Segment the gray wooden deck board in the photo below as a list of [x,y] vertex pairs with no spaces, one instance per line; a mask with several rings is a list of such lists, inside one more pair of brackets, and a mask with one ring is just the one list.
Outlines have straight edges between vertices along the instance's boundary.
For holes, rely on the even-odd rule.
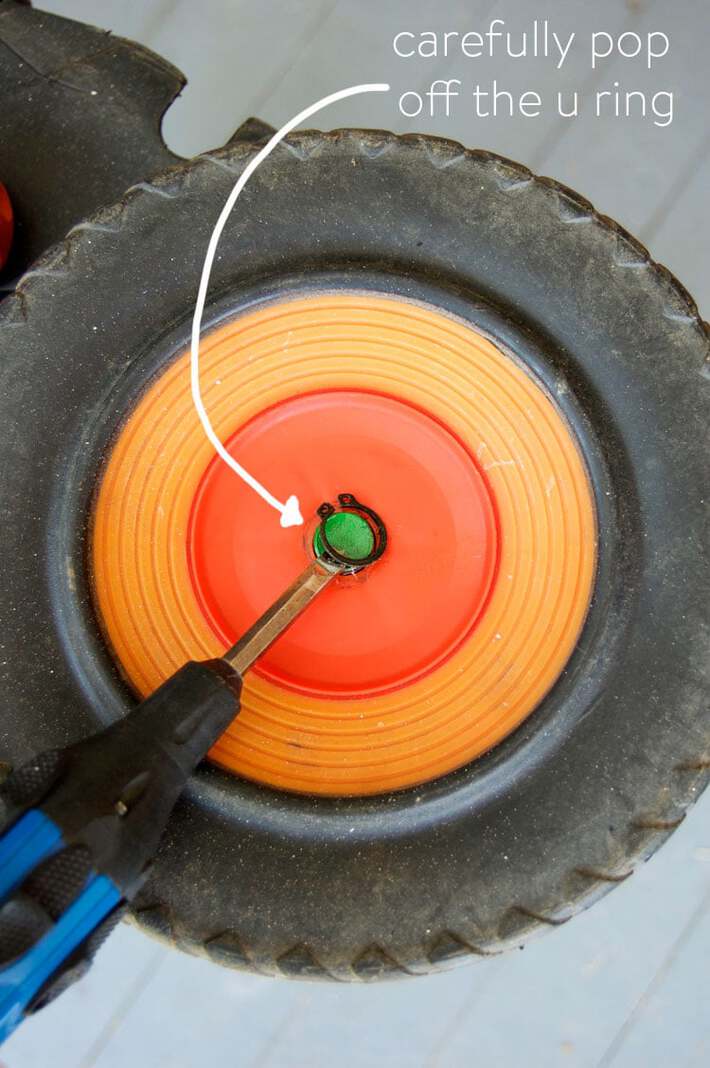
[[668,128],[659,128],[647,119],[635,118],[624,120],[607,117],[571,124],[556,145],[537,165],[547,173],[580,190],[603,211],[616,219],[633,232],[642,229],[653,216],[665,193],[693,159],[698,147],[707,137],[708,83],[706,49],[708,10],[706,0],[684,0],[674,6],[672,19],[666,6],[656,0],[639,19],[639,27],[643,31],[667,26],[671,41],[671,53],[650,73],[640,66],[632,68],[623,60],[617,60],[605,68],[599,86],[603,89],[611,88],[615,80],[624,88],[644,90],[647,94],[659,88],[672,89],[676,96],[676,118]]

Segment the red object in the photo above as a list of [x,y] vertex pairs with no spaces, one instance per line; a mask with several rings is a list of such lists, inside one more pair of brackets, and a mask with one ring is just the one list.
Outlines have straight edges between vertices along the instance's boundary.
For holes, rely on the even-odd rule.
[[232,437],[226,447],[253,475],[283,498],[296,491],[307,526],[282,530],[276,513],[265,515],[266,505],[219,459],[210,463],[196,495],[189,524],[188,551],[193,582],[202,611],[223,645],[232,644],[304,568],[316,521],[308,522],[321,502],[348,491],[379,512],[386,524],[389,542],[382,560],[358,577],[339,580],[341,589],[329,588],[258,663],[257,672],[274,682],[315,696],[358,697],[394,689],[429,673],[451,655],[474,626],[490,591],[497,560],[496,518],[489,489],[472,456],[449,430],[424,412],[392,397],[357,391],[329,391],[292,398],[259,414]]
[[14,228],[13,212],[11,202],[5,186],[0,181],[0,271],[5,265],[8,258],[12,243]]

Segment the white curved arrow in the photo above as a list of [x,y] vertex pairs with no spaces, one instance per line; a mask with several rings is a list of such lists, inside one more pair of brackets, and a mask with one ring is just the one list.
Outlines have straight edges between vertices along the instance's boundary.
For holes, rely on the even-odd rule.
[[325,97],[305,109],[281,127],[249,163],[237,181],[225,203],[210,238],[202,270],[192,324],[191,343],[191,386],[193,402],[207,437],[222,460],[267,503],[280,513],[280,523],[282,527],[301,525],[303,521],[297,496],[291,494],[283,504],[275,497],[230,455],[214,431],[202,401],[199,378],[199,347],[202,318],[213,261],[221,234],[234,205],[252,174],[287,134],[317,112],[335,102],[360,93],[389,91],[390,85],[382,83],[374,83],[355,86],[338,91]]

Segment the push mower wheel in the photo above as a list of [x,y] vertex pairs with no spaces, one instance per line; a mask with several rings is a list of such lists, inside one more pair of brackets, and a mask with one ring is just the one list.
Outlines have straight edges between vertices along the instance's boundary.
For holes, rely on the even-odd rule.
[[[417,973],[520,943],[537,928],[559,924],[624,877],[664,839],[705,785],[710,759],[710,712],[707,699],[708,567],[705,520],[708,496],[708,331],[687,293],[634,239],[573,192],[504,159],[434,139],[342,130],[295,135],[255,174],[223,236],[213,274],[205,334],[277,303],[353,295],[428,309],[485,339],[523,371],[568,431],[588,483],[595,532],[589,603],[583,628],[564,669],[534,710],[492,750],[448,772],[397,791],[321,796],[266,786],[207,764],[195,778],[176,813],[135,915],[146,928],[222,963],[273,974],[360,979]],[[135,698],[105,640],[90,579],[102,482],[132,415],[185,349],[204,249],[227,193],[256,148],[239,143],[136,188],[45,255],[0,307],[2,460],[0,478],[6,565],[0,579],[3,690],[6,708],[2,758],[15,763],[39,749],[66,742],[123,713]]]

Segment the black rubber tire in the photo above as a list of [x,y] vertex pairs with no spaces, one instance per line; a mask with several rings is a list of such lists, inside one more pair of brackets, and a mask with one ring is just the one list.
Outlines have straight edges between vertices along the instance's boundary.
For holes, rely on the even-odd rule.
[[[592,475],[600,524],[600,558],[594,600],[581,641],[564,674],[535,714],[493,753],[441,781],[393,796],[345,801],[299,798],[256,787],[205,766],[183,796],[137,911],[147,929],[221,962],[274,974],[353,979],[424,972],[445,962],[518,944],[539,925],[557,925],[626,875],[664,839],[705,785],[710,765],[710,710],[708,706],[708,552],[704,518],[708,493],[709,335],[687,293],[636,241],[577,195],[506,160],[433,139],[347,131],[297,134],[256,173],[226,230],[214,269],[208,322],[267,295],[323,285],[377,288],[442,304],[503,339],[546,382],[578,433]],[[86,525],[100,466],[112,436],[147,381],[185,342],[207,238],[229,190],[255,147],[239,144],[176,169],[75,230],[35,266],[1,307],[0,492],[5,563],[0,581],[4,757],[15,763],[38,749],[64,743],[124,711],[132,700],[114,670],[92,616],[84,560]]]
[[7,0],[0,0],[0,172],[13,206],[15,229],[9,264],[0,275],[1,280],[15,278],[73,225],[123,194],[131,184],[174,165],[179,160],[163,143],[160,130],[163,113],[185,85],[184,76],[163,58],[137,44],[96,28]]

